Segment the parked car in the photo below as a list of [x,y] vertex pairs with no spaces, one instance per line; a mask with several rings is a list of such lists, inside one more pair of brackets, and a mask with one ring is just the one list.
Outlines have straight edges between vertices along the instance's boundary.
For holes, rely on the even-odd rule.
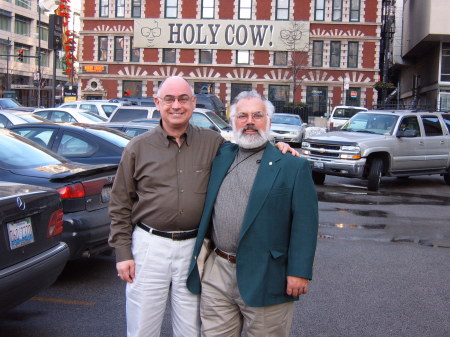
[[[234,138],[231,126],[226,122],[219,117],[213,112],[209,110],[205,109],[196,108],[190,120],[190,123],[197,126],[211,129],[220,133],[224,139],[229,141],[234,142]],[[151,123],[155,124],[159,123],[159,118],[153,118],[151,119],[147,119],[133,120],[130,122],[137,123]]]
[[22,106],[19,102],[12,98],[0,98],[0,109],[8,109]]
[[119,102],[111,102],[107,100],[79,100],[81,101],[76,101],[64,103],[59,106],[59,108],[72,108],[89,111],[97,115],[101,116],[105,118],[109,118],[112,113],[119,107],[124,105],[128,105],[131,103]]
[[274,113],[272,116],[271,130],[271,134],[275,141],[280,141],[284,142],[301,144],[305,131],[307,124],[303,122],[299,115],[294,114],[280,113]]
[[312,177],[316,184],[323,184],[327,175],[366,179],[368,190],[375,191],[379,189],[382,176],[403,177],[438,174],[443,176],[445,184],[450,185],[450,113],[438,112],[398,110],[370,110],[359,112],[344,124],[340,130],[306,138],[302,141],[301,155],[309,161],[312,169]]
[[29,123],[34,122],[34,123],[39,122],[49,122],[45,118],[38,116],[28,112],[17,111],[9,110],[0,110],[0,127],[5,128],[9,127],[13,125]]
[[63,211],[59,193],[53,189],[36,186],[0,181],[0,188],[0,293],[0,314],[19,304],[26,301],[53,283],[62,271],[69,257],[69,248],[61,239],[61,234],[63,230]]
[[121,97],[123,98],[118,98],[110,99],[109,102],[113,102],[118,103],[120,102],[129,103],[132,105],[155,107],[155,103],[152,97]]
[[63,204],[63,231],[61,240],[69,246],[71,259],[98,253],[109,249],[107,242],[110,222],[108,211],[109,198],[115,174],[117,170],[117,165],[90,165],[71,162],[51,151],[37,145],[32,141],[6,129],[0,129],[0,180],[10,182],[36,185],[54,189],[58,191]]
[[363,107],[351,106],[335,106],[332,111],[327,121],[327,130],[330,131],[337,130],[348,120],[352,117],[358,112],[363,111],[367,111],[367,109]]
[[155,119],[155,122],[149,122],[152,121],[139,123],[134,123],[133,121],[129,122],[119,122],[105,123],[99,124],[99,125],[118,130],[127,134],[133,137],[141,134],[147,131],[154,129],[159,122],[159,119]]
[[196,95],[197,99],[196,106],[197,108],[201,108],[206,109],[212,111],[217,115],[223,119],[225,121],[227,121],[226,110],[226,108],[223,102],[216,96],[212,94],[208,94],[200,93]]
[[64,157],[75,162],[91,164],[119,164],[123,150],[132,137],[121,132],[98,124],[64,123],[30,123],[10,127],[11,130]]
[[118,108],[111,116],[108,121],[111,122],[128,122],[132,120],[141,119],[161,118],[160,111],[155,108],[157,107],[136,106],[124,106]]
[[71,108],[47,108],[45,109],[38,109],[34,111],[34,114],[38,115],[56,123],[74,122],[83,123],[95,124],[96,123],[106,122],[108,119],[100,116],[94,113],[84,110],[77,109]]

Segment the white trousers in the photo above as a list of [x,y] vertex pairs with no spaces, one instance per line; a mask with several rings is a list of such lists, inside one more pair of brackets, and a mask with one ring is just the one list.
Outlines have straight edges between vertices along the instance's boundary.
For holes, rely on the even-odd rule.
[[200,333],[199,296],[191,293],[186,286],[187,274],[196,238],[180,241],[176,241],[151,234],[136,226],[132,238],[132,251],[136,266],[136,273],[133,283],[127,283],[126,296],[127,337],[159,337],[167,301],[170,293],[173,331],[173,337],[198,337]]

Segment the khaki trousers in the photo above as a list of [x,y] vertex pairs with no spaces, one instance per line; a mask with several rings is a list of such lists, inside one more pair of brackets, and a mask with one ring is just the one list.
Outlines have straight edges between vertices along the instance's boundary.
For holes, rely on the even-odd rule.
[[236,278],[236,265],[218,256],[213,252],[208,259],[205,266],[205,272],[202,282],[202,288],[200,304],[200,313],[202,325],[201,330],[202,337],[240,337],[242,332],[249,337],[288,337],[293,317],[294,302],[290,302],[277,305],[262,307],[251,307],[245,304],[239,293]]

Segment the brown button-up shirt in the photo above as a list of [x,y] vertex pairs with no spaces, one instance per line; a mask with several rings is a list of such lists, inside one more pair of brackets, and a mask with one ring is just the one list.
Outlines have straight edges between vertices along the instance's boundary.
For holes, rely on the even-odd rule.
[[132,233],[134,226],[137,222],[142,222],[156,229],[164,231],[183,231],[198,228],[203,208],[210,172],[211,165],[219,147],[224,141],[220,134],[214,131],[189,125],[184,137],[184,143],[179,147],[173,138],[167,135],[160,126],[132,139],[125,149],[114,181],[109,208],[109,212],[111,219],[111,228],[109,240],[109,245],[115,248],[117,262],[132,259],[131,246]]

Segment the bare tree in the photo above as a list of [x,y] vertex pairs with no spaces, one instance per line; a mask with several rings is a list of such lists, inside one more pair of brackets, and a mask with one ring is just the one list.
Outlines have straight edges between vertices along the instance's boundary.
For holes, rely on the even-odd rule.
[[285,45],[288,52],[288,64],[290,67],[292,75],[292,89],[293,101],[295,102],[296,93],[298,89],[301,85],[303,81],[302,76],[301,78],[302,70],[308,65],[308,52],[309,48],[307,43],[304,47],[301,42],[303,33],[305,30],[305,23],[301,23],[293,21],[290,21],[290,26],[280,32],[281,39]]

